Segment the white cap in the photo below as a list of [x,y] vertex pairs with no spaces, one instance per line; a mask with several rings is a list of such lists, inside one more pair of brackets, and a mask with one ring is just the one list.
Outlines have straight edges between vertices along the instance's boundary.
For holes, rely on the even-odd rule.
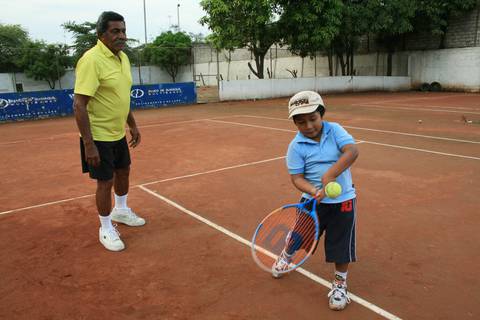
[[288,105],[289,115],[289,119],[295,115],[302,114],[306,114],[314,112],[318,108],[319,104],[325,108],[323,101],[320,95],[313,91],[301,91],[293,96],[290,100]]

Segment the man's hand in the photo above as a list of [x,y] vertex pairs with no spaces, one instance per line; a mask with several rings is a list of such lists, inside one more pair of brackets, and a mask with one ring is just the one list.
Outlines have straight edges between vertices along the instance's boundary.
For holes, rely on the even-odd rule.
[[98,167],[100,164],[100,158],[98,150],[95,144],[93,142],[91,143],[84,144],[85,148],[85,153],[86,161],[89,166]]
[[131,139],[129,142],[129,146],[132,148],[134,148],[140,144],[141,140],[141,135],[137,127],[133,127],[131,128],[130,129]]

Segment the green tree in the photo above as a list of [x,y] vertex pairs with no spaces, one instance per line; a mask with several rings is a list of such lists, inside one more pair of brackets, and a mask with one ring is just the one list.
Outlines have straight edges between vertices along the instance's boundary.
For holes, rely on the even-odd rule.
[[[339,32],[339,28],[342,22],[342,15],[343,5],[341,0],[323,1],[325,0],[307,0],[303,1],[289,0],[277,0],[278,6],[276,10],[280,17],[279,21],[280,27],[284,34],[282,44],[287,45],[292,52],[304,58],[308,56],[314,57],[320,51],[328,51],[332,41]],[[332,75],[332,70],[331,59],[329,59],[330,75]]]
[[370,23],[369,31],[377,35],[377,43],[384,47],[387,51],[387,76],[392,76],[392,60],[394,52],[401,46],[403,37],[414,29],[413,22],[417,4],[417,0],[392,0],[388,1],[374,0],[369,0],[366,4],[367,19]]
[[415,26],[417,30],[426,30],[435,35],[440,35],[439,49],[445,48],[445,38],[448,27],[449,18],[472,9],[476,6],[480,6],[480,2],[477,0],[422,0],[417,2],[417,9],[415,19]]
[[[85,52],[96,45],[98,39],[96,31],[96,23],[92,22],[85,22],[80,24],[70,21],[63,24],[62,23],[62,27],[69,32],[73,33],[74,41],[73,47],[74,51],[73,56],[75,66],[77,62]],[[128,56],[131,63],[135,65],[139,63],[139,49],[132,48],[132,44],[138,43],[139,41],[135,39],[127,39],[127,43],[123,51]]]
[[21,71],[18,62],[18,57],[21,53],[21,48],[29,41],[28,32],[19,25],[0,24],[0,72],[16,72]]
[[77,25],[74,21],[69,21],[61,25],[65,30],[72,33],[74,39],[74,43],[72,47],[74,49],[73,56],[74,64],[78,63],[77,62],[86,51],[96,45],[97,40],[96,27],[96,23],[90,22],[85,22]]
[[51,89],[55,89],[55,82],[61,78],[66,72],[66,68],[72,65],[71,57],[68,54],[68,49],[65,45],[53,44],[47,44],[42,41],[33,41],[28,43],[23,47],[22,54],[19,59],[19,64],[22,66],[27,77],[37,80],[46,80]]
[[183,32],[175,32],[169,31],[163,33],[155,39],[152,43],[147,45],[144,50],[144,60],[152,64],[157,65],[164,69],[171,77],[173,82],[176,82],[176,77],[181,66],[191,63],[191,52],[192,42],[190,36]]
[[279,30],[278,17],[275,13],[275,9],[277,5],[274,0],[238,0],[234,1],[230,0],[202,0],[200,4],[207,14],[200,19],[201,25],[207,25],[215,36],[215,43],[221,48],[231,50],[235,48],[241,48],[246,47],[254,55],[256,69],[255,70],[249,62],[248,65],[251,71],[260,79],[264,79],[264,59],[266,54],[272,45],[280,41],[281,37]]

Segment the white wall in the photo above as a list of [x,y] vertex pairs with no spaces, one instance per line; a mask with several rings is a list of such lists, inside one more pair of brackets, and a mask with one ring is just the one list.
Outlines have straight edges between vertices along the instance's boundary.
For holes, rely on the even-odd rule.
[[4,73],[0,73],[0,93],[6,93],[15,91],[14,84],[12,77],[12,74]]
[[[417,87],[424,82],[430,83],[434,81],[439,81],[446,90],[480,91],[480,47],[467,48],[404,52],[396,53],[393,57],[393,66],[392,75],[397,76],[410,76],[412,80],[412,86]],[[182,67],[177,77],[177,82],[185,82],[192,81],[195,72],[197,86],[217,86],[217,68],[216,55],[209,51],[205,53],[207,62]],[[357,76],[384,76],[387,68],[387,55],[382,52],[362,55],[356,55],[354,63]],[[292,75],[285,69],[294,69],[298,71],[298,77],[302,77],[302,59],[298,57],[284,57],[271,60],[268,54],[265,61],[265,75],[267,79],[267,66],[272,72],[275,79],[292,79]],[[230,62],[224,61],[218,62],[218,70],[224,80],[252,80],[257,79],[247,66],[248,61],[254,64],[253,60],[239,60]],[[329,75],[327,57],[317,57],[313,59],[308,57],[303,60],[303,77],[325,77]],[[163,70],[155,66],[141,67],[142,79],[143,83],[147,84],[172,82],[170,76]],[[24,91],[51,90],[45,81],[36,81],[26,78],[24,74],[16,73],[16,83],[23,83]],[[15,88],[12,74],[0,74],[0,92],[12,92]],[[74,71],[70,70],[61,79],[60,84],[56,84],[56,89],[74,88]],[[139,84],[138,67],[132,67],[132,73],[134,84]],[[341,74],[339,64],[334,60],[337,75]],[[201,73],[203,77],[203,82],[200,77]],[[245,59],[250,58],[246,54]]]
[[357,76],[353,77],[349,76],[342,76],[338,77],[316,77],[308,78],[274,79],[241,80],[225,81],[220,81],[219,96],[221,101],[230,100],[260,99],[290,96],[300,91],[307,90],[312,90],[322,93],[337,92],[380,91],[395,91],[410,90],[411,86],[411,82],[410,77]]
[[448,49],[429,51],[414,51],[409,53],[409,73],[412,78],[412,84],[415,88],[425,82],[430,83],[437,80],[445,90],[458,90],[465,91],[480,92],[480,47],[469,48]]

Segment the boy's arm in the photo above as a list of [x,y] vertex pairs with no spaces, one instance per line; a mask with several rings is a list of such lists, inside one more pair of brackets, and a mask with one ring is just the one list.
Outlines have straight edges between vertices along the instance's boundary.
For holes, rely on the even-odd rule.
[[291,180],[295,187],[301,191],[305,193],[309,194],[315,197],[319,200],[325,197],[325,192],[324,194],[323,188],[319,191],[315,186],[311,184],[305,179],[303,174],[291,174]]
[[335,180],[339,175],[353,164],[357,158],[359,154],[358,149],[355,144],[347,144],[341,148],[342,154],[335,164],[331,166],[323,176],[322,179],[322,183],[324,186],[328,183]]

